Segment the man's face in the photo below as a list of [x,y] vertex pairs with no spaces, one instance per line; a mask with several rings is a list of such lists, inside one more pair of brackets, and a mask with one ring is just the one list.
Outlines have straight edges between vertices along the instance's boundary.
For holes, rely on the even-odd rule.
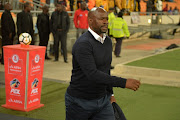
[[103,10],[99,10],[99,11],[95,13],[94,18],[93,16],[92,21],[89,21],[92,23],[90,23],[92,27],[93,30],[98,34],[106,33],[108,29],[108,16],[107,12],[106,12],[102,9]]
[[58,4],[57,7],[57,11],[62,12],[63,10],[63,6],[60,4]]
[[48,10],[50,9],[46,8],[42,10],[44,11],[43,12],[46,14],[50,11]]
[[87,6],[85,2],[84,1],[81,5],[81,9],[84,10],[88,9],[87,8]]
[[28,5],[26,8],[29,13],[31,10],[31,5]]

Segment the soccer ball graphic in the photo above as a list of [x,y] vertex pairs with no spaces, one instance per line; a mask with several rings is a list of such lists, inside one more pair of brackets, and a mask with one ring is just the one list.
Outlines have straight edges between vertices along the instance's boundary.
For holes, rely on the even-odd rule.
[[29,45],[31,43],[32,39],[31,35],[28,33],[21,33],[19,37],[19,40],[20,44]]

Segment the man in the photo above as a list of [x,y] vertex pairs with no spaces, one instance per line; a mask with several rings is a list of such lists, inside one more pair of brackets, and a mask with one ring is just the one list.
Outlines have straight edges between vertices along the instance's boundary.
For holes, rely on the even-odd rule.
[[[153,5],[154,5],[152,1],[153,0],[146,0],[148,1],[143,0],[145,3],[146,1],[146,12],[152,12]],[[149,15],[149,13],[146,14]]]
[[24,3],[24,10],[21,12],[17,14],[17,24],[16,22],[17,26],[17,32],[18,36],[22,33],[28,33],[30,34],[32,38],[31,45],[34,45],[34,34],[33,25],[33,21],[31,13],[30,14],[31,8],[31,4],[29,2],[25,2],[27,3]]
[[[2,47],[6,45],[13,45],[13,40],[16,33],[15,30],[15,23],[14,23],[10,10],[11,12],[12,8],[11,4],[7,3],[6,3],[4,7],[5,9],[5,10],[2,15],[1,19],[1,23],[2,39]],[[2,53],[1,64],[4,64],[3,47],[2,49]]]
[[76,37],[76,39],[78,39],[80,35],[87,31],[88,27],[88,22],[87,18],[88,14],[86,2],[82,2],[81,4],[81,8],[77,10],[76,11],[74,15],[74,24],[77,30]]
[[88,19],[89,27],[88,32],[84,33],[75,43],[73,47],[72,53],[73,57],[73,67],[70,85],[67,90],[65,97],[66,113],[66,120],[115,120],[112,105],[111,103],[116,101],[114,96],[112,87],[116,87],[127,88],[131,89],[135,91],[139,89],[140,83],[139,81],[132,79],[127,79],[119,77],[110,76],[110,70],[112,58],[112,46],[111,39],[105,35],[108,29],[108,14],[104,9],[99,7],[100,8],[93,8],[88,14]]
[[116,42],[114,54],[116,57],[120,57],[122,42],[123,38],[126,36],[128,39],[130,35],[126,21],[123,19],[123,14],[124,13],[120,12],[118,13],[118,17],[114,18],[112,25],[112,34],[113,36],[116,40]]
[[51,17],[52,31],[54,38],[54,46],[55,60],[53,61],[58,61],[59,57],[59,41],[61,41],[61,48],[63,53],[64,61],[65,63],[69,63],[67,61],[67,49],[66,45],[67,33],[69,29],[70,25],[70,22],[69,17],[67,12],[63,10],[63,5],[59,4],[57,4],[56,9],[57,10],[53,12]]
[[[37,22],[37,26],[39,34],[40,41],[39,46],[46,46],[46,48],[48,44],[50,31],[49,17],[48,13],[49,9],[47,6],[43,6],[42,8],[43,12],[42,13],[38,15]],[[47,47],[46,49],[45,59],[50,59],[47,55]]]
[[158,12],[162,12],[162,1],[160,0],[158,0],[156,4],[156,7]]
[[168,10],[168,4],[165,4],[167,5],[163,8],[163,12],[167,12]]

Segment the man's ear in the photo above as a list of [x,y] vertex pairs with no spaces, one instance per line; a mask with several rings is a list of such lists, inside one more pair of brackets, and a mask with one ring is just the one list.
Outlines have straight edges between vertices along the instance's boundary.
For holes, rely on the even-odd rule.
[[90,25],[93,21],[93,19],[89,18],[88,21],[88,22]]

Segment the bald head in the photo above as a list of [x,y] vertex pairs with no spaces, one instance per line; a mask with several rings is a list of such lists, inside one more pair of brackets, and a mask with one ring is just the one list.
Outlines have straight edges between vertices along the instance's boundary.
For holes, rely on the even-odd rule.
[[106,32],[108,28],[107,29],[108,23],[108,15],[107,11],[100,7],[96,8],[98,7],[96,7],[92,9],[91,10],[88,14],[88,19],[89,27],[95,32],[101,36],[103,33],[107,33]]
[[95,7],[91,9],[88,14],[88,18],[92,18],[96,17],[98,13],[106,13],[108,12],[104,9],[100,7]]

